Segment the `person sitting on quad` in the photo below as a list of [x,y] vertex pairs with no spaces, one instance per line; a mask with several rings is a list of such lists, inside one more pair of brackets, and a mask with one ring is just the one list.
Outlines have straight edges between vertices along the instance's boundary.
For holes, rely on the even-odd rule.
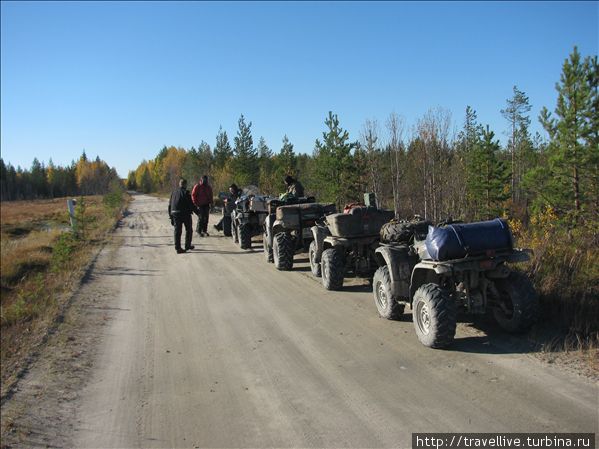
[[242,190],[238,188],[236,184],[234,183],[229,186],[229,197],[231,201],[235,202],[242,194]]
[[293,176],[287,175],[284,181],[287,188],[286,194],[294,196],[298,198],[304,196],[304,188],[302,184],[297,180],[292,177]]

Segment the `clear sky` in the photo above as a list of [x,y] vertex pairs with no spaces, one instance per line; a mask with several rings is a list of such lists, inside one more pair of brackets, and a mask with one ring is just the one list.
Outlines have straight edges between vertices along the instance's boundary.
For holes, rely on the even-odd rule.
[[455,128],[462,126],[466,104],[475,108],[482,123],[487,124],[503,139],[507,126],[500,113],[515,84],[531,98],[533,131],[541,130],[536,119],[542,105],[553,110],[562,63],[576,44],[583,55],[597,55],[599,2],[360,2],[5,2],[1,3],[1,151],[4,162],[29,168],[34,157],[64,165],[78,158],[84,148],[89,158],[98,155],[124,176],[144,159],[152,159],[165,144],[191,148],[205,139],[212,147],[220,124],[233,139],[241,112],[251,122],[255,143],[263,135],[272,150],[279,151],[283,134],[287,134],[298,152],[312,152],[315,139],[321,137],[328,110],[335,112],[353,140],[358,138],[365,119],[377,119],[382,125],[393,110],[411,125],[430,108],[441,106],[451,111]]

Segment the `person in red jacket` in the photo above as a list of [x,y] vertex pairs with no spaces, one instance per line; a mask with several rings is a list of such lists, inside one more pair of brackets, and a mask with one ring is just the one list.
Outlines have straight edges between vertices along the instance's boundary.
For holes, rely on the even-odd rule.
[[207,232],[210,208],[213,202],[213,192],[211,187],[208,182],[208,178],[205,174],[198,183],[193,188],[191,196],[194,204],[199,209],[199,217],[196,231],[201,236],[209,236],[208,232]]

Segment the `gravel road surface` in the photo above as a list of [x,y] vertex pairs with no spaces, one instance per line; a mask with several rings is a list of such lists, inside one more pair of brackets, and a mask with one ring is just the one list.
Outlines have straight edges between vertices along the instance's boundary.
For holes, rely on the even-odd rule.
[[[310,273],[306,256],[297,254],[293,272],[279,272],[264,260],[260,239],[255,239],[253,251],[244,251],[212,228],[218,217],[211,215],[211,237],[201,238],[194,234],[195,251],[177,256],[172,245],[172,230],[166,214],[166,201],[138,194],[131,205],[130,212],[113,236],[115,246],[105,249],[80,294],[82,302],[101,299],[103,326],[96,326],[85,350],[90,360],[68,401],[69,408],[55,407],[62,418],[30,419],[29,438],[13,438],[13,445],[55,444],[76,447],[172,447],[233,448],[410,447],[413,432],[598,432],[598,386],[594,382],[553,367],[528,354],[506,334],[494,339],[461,323],[455,345],[449,350],[431,350],[421,345],[415,336],[409,311],[399,323],[378,318],[369,287],[354,281],[341,292],[327,292]],[[46,369],[33,367],[14,398],[25,396]]]

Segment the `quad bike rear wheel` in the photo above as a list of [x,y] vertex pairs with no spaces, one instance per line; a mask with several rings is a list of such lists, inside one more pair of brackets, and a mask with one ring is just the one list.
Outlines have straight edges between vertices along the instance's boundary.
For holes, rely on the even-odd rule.
[[517,272],[512,272],[506,279],[496,280],[495,285],[499,296],[497,304],[493,309],[494,318],[503,329],[509,332],[518,333],[527,331],[534,323],[537,317],[538,309],[538,296],[531,281],[525,274]]

